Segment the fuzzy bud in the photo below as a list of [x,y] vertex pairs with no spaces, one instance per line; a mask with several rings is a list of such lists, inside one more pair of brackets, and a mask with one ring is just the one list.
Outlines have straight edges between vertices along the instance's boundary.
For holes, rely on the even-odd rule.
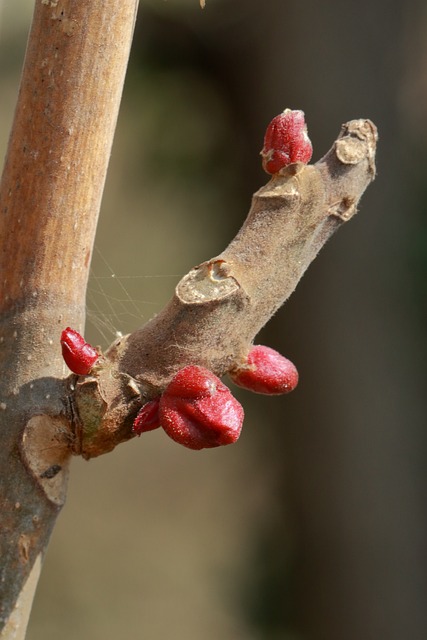
[[294,389],[298,383],[298,372],[294,364],[275,350],[265,346],[258,345],[252,347],[244,364],[240,365],[229,372],[229,375],[235,384],[239,386],[257,393],[272,395],[276,395],[288,393]]
[[307,129],[304,117],[304,112],[300,110],[295,110],[287,109],[272,120],[267,128],[264,140],[264,145],[261,152],[263,168],[268,174],[274,174],[280,171],[284,167],[296,162],[308,163],[311,159],[313,150],[312,145],[307,133]]
[[233,443],[239,438],[242,426],[244,414],[242,406],[233,396],[228,388],[211,372],[203,367],[191,365],[183,368],[177,373],[163,393],[160,400],[159,415],[161,425],[168,435],[177,442],[191,449],[210,448]]
[[160,427],[159,414],[159,398],[149,401],[142,406],[137,415],[133,423],[132,432],[139,436],[143,433]]

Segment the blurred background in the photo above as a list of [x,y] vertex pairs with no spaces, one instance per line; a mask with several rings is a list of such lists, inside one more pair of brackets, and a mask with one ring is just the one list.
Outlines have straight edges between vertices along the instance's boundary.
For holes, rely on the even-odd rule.
[[[427,6],[424,0],[308,0],[299,3],[282,0],[208,0],[202,12],[196,0],[144,0],[141,7],[100,220],[88,297],[87,339],[106,348],[117,332],[131,332],[163,307],[179,278],[196,264],[220,252],[237,231],[247,213],[252,193],[266,182],[258,156],[267,122],[286,107],[304,109],[317,161],[329,149],[344,121],[367,116],[379,126],[378,176],[361,201],[360,214],[334,236],[302,280],[296,292],[257,339],[290,357],[300,369],[300,385],[288,398],[269,398],[236,392],[247,413],[241,440],[231,448],[193,452],[177,446],[158,430],[122,446],[106,457],[87,462],[74,460],[67,503],[54,530],[30,623],[28,640],[135,640],[371,640],[427,639],[426,365],[427,189]],[[31,0],[0,0],[0,143],[3,156],[10,127],[33,4]]]

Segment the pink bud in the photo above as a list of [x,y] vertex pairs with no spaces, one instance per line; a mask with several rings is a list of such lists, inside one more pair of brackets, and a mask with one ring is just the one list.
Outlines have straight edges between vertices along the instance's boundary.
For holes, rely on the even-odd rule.
[[85,375],[89,373],[92,367],[99,358],[99,354],[96,349],[89,344],[85,342],[84,338],[76,331],[68,327],[62,331],[60,340],[62,349],[62,354],[65,362],[70,370],[74,373],[80,375]]
[[286,109],[272,120],[267,128],[264,140],[264,145],[261,152],[263,168],[268,174],[274,174],[290,164],[297,162],[309,163],[313,151],[311,142],[308,136],[303,111]]
[[159,398],[149,401],[142,406],[137,415],[134,421],[132,429],[133,433],[139,436],[143,433],[160,427],[159,414]]
[[252,347],[248,355],[246,362],[230,371],[229,375],[235,384],[239,386],[257,393],[273,395],[285,394],[293,390],[298,385],[298,372],[294,364],[276,351],[266,346],[258,345]]
[[178,372],[167,387],[160,399],[159,415],[161,425],[169,436],[177,442],[191,449],[211,448],[232,443],[238,439],[241,431],[244,415],[243,408],[220,379],[207,369],[197,366],[186,366]]

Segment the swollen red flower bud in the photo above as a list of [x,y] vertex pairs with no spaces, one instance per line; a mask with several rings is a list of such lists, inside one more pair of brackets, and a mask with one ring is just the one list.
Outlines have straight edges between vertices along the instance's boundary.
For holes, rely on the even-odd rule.
[[300,110],[295,110],[287,109],[272,120],[267,128],[264,140],[264,145],[261,152],[263,168],[268,174],[274,174],[284,167],[292,163],[299,162],[308,163],[311,159],[313,150],[312,145],[307,133],[307,129],[304,117],[304,112]]
[[62,349],[62,354],[65,362],[70,370],[74,373],[80,375],[85,375],[89,373],[92,367],[99,358],[99,354],[96,349],[89,344],[85,342],[84,338],[76,331],[68,327],[62,331],[60,340]]
[[243,409],[239,402],[235,399],[228,388],[211,371],[199,366],[186,366],[177,373],[161,396],[159,410],[159,416],[161,425],[168,435],[177,442],[191,449],[210,448],[233,443],[238,439],[241,431],[244,415]]
[[137,415],[134,421],[132,429],[133,433],[139,436],[140,435],[145,432],[153,430],[160,427],[159,414],[159,398],[149,401],[142,406]]
[[230,371],[229,375],[235,384],[239,386],[257,393],[273,395],[285,394],[293,390],[298,385],[298,372],[294,364],[276,351],[266,346],[258,345],[252,347],[244,364]]

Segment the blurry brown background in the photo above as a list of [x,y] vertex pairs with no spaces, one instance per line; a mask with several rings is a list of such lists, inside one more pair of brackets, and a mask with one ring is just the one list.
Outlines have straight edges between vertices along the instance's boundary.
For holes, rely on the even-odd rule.
[[[117,329],[126,333],[143,323],[168,300],[179,277],[195,264],[220,252],[244,220],[252,192],[265,182],[258,155],[267,121],[287,106],[305,110],[316,161],[327,151],[345,120],[369,116],[379,128],[378,178],[363,198],[359,215],[333,238],[310,269],[295,293],[258,339],[294,359],[300,371],[300,387],[289,397],[273,399],[238,393],[247,413],[242,439],[233,447],[196,453],[177,446],[159,430],[88,463],[75,459],[68,498],[49,547],[30,625],[28,640],[166,640],[425,640],[427,636],[426,408],[427,144],[427,6],[424,0],[305,0],[208,0],[204,12],[195,0],[147,0],[142,3],[102,211],[88,299],[87,339],[106,347]],[[0,0],[1,148],[5,151],[32,7],[31,0]]]

